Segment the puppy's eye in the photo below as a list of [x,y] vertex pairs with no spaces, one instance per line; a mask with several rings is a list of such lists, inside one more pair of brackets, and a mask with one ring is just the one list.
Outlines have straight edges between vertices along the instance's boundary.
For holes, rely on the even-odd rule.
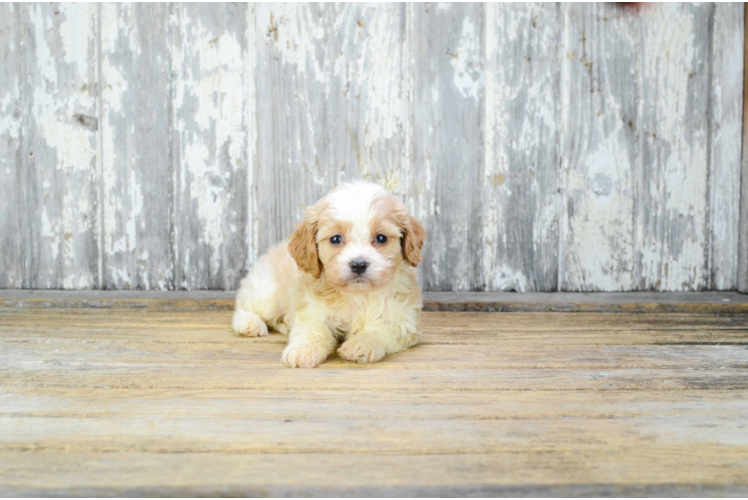
[[333,245],[338,245],[342,243],[342,239],[341,236],[337,235],[330,237],[330,243]]
[[388,239],[385,235],[381,234],[378,234],[375,238],[375,242],[379,244],[384,244],[386,243]]

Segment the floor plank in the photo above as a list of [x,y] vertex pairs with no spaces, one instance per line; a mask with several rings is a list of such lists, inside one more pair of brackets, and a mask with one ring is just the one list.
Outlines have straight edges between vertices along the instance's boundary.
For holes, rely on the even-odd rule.
[[552,495],[643,496],[736,496],[748,494],[748,315],[738,311],[657,312],[496,313],[476,312],[424,312],[424,343],[372,365],[348,363],[335,356],[316,370],[289,370],[278,363],[286,339],[277,333],[262,339],[237,338],[229,331],[231,310],[170,303],[134,309],[128,301],[103,308],[0,306],[0,495],[9,496],[359,495],[545,496]]

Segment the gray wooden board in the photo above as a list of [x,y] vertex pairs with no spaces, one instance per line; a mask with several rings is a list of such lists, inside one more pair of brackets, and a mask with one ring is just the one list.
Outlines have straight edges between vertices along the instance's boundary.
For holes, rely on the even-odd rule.
[[183,289],[230,289],[246,274],[247,250],[246,220],[248,212],[247,171],[248,167],[247,100],[254,97],[247,92],[247,80],[254,71],[247,56],[247,4],[172,4],[170,52],[172,83],[172,141],[175,184],[173,240],[175,257],[175,287]]
[[635,225],[636,221],[635,180],[639,150],[637,129],[640,122],[637,104],[639,100],[639,61],[641,49],[638,16],[610,3],[565,4],[562,8],[565,27],[561,58],[562,76],[562,98],[561,127],[568,131],[561,142],[561,156],[564,198],[559,263],[559,289],[568,291],[627,290],[636,289],[635,268]]
[[561,206],[558,140],[559,136],[560,82],[559,48],[561,24],[561,7],[547,4],[486,4],[485,156],[483,177],[482,239],[483,246],[481,268],[485,288],[491,290],[514,290],[520,292],[556,290],[558,277],[559,219]]
[[409,205],[429,231],[420,273],[425,290],[590,291],[748,289],[748,182],[740,182],[745,16],[740,4],[656,4],[636,11],[609,4],[273,4],[125,4],[97,5],[4,5],[0,34],[5,71],[0,77],[0,288],[233,289],[262,252],[288,235],[307,207],[340,181],[361,177],[383,184]]
[[22,210],[15,214],[23,223],[23,250],[26,268],[23,286],[34,288],[92,288],[98,285],[97,204],[96,156],[97,108],[96,42],[97,38],[96,9],[95,5],[39,3],[15,6],[19,11],[21,26],[24,26],[21,56],[24,70],[22,77],[24,125],[20,168],[26,181]]
[[718,3],[714,8],[710,59],[712,63],[709,100],[711,104],[709,129],[710,133],[709,175],[710,179],[709,206],[709,263],[710,276],[709,289],[731,289],[737,286],[738,253],[734,250],[739,247],[740,229],[740,177],[744,75],[743,70],[743,60],[745,40],[745,5],[738,3]]
[[642,162],[637,200],[639,243],[640,288],[660,290],[700,290],[708,287],[709,273],[707,268],[708,248],[707,232],[709,179],[708,170],[709,59],[710,31],[714,5],[702,4],[662,4],[642,20],[642,95],[640,137]]
[[483,134],[484,81],[484,6],[480,4],[424,4],[416,4],[413,15],[412,49],[414,60],[414,114],[416,118],[413,129],[416,197],[416,214],[421,220],[428,233],[428,244],[425,248],[421,274],[424,287],[430,290],[463,290],[484,288],[480,267],[482,247],[481,200],[479,192],[483,158],[482,138]]
[[[739,236],[738,263],[738,290],[748,293],[748,99],[745,98],[748,96],[748,66],[744,65],[748,57],[748,43],[746,43],[743,57],[744,79],[743,108],[742,153],[741,172],[742,170],[741,183],[740,222],[739,228],[740,232]],[[744,19],[748,23],[748,4],[746,4],[744,10]],[[744,37],[745,37],[745,22],[743,28]]]
[[255,177],[257,186],[258,228],[257,252],[262,252],[287,237],[296,222],[302,220],[305,209],[341,181],[362,177],[384,184],[395,194],[402,194],[407,187],[409,165],[404,161],[405,125],[407,114],[406,98],[402,76],[405,5],[379,4],[259,4],[256,11],[257,55],[257,161]]
[[102,213],[102,247],[103,288],[128,289],[174,289],[174,258],[172,246],[174,187],[171,159],[170,137],[172,125],[169,30],[170,6],[163,4],[143,4],[101,4],[101,94],[102,118],[101,125]]
[[22,85],[23,79],[23,34],[20,5],[4,2],[0,7],[0,64],[5,68],[15,68],[15,72],[4,70],[0,73],[0,141],[0,288],[19,288],[31,286],[29,282],[24,279],[27,267],[24,240],[24,229],[29,226],[21,217],[25,211],[23,206],[26,193],[25,170],[22,166],[23,160],[23,134],[26,115],[23,105],[24,89]]

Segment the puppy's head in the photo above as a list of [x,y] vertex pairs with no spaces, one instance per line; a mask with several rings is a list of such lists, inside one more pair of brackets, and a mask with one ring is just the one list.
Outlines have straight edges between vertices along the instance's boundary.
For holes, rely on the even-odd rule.
[[398,200],[381,187],[372,183],[356,182],[341,185],[308,209],[304,220],[290,237],[288,245],[289,252],[301,270],[318,278],[324,274],[327,283],[349,292],[366,292],[383,286],[391,281],[398,267],[405,261],[414,267],[422,260],[421,251],[426,234],[421,224],[409,214],[407,208]]

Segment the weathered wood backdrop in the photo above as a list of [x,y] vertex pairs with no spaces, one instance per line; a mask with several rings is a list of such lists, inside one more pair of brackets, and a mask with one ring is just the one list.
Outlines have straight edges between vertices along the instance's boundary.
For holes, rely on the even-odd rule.
[[175,4],[1,4],[0,9],[0,288],[233,289],[260,253],[286,236],[308,205],[341,180],[359,177],[377,180],[405,199],[430,232],[421,273],[424,287],[431,290],[680,290],[736,288],[739,272],[740,206],[745,11],[742,4],[657,5],[639,14],[610,5],[354,4],[297,5]]

